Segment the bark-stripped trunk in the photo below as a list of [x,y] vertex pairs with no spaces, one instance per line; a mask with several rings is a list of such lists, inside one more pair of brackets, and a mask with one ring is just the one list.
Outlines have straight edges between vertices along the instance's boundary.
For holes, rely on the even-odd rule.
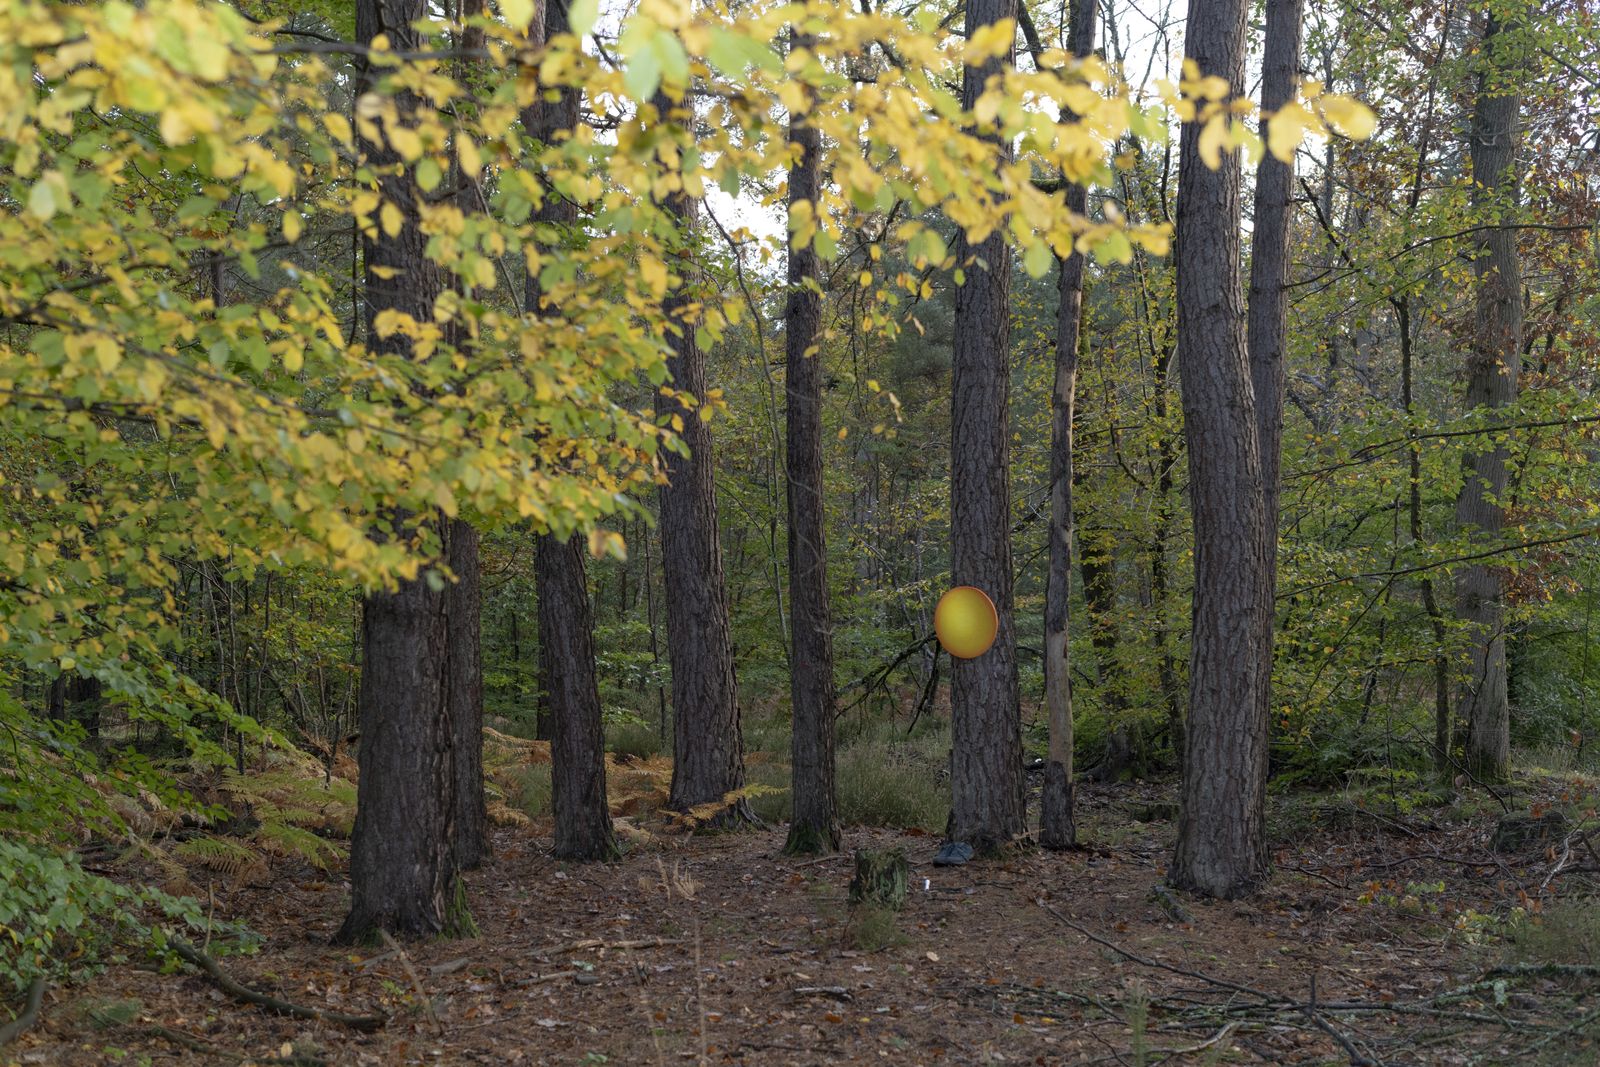
[[[352,907],[334,940],[342,944],[369,940],[382,930],[398,936],[431,937],[447,931],[456,878],[453,853],[454,761],[447,673],[448,595],[421,576],[365,599],[361,634],[363,661],[359,701],[361,771],[350,861]],[[420,228],[419,189],[391,147],[361,139],[359,149],[381,175],[376,182],[382,198],[398,207],[403,226],[393,237],[379,230],[362,235],[366,335],[374,352],[404,352],[410,344],[402,331],[380,340],[372,322],[380,312],[393,308],[420,322],[430,321],[441,280],[425,253],[426,239]],[[397,52],[423,47],[411,23],[427,15],[421,0],[357,0],[356,39],[366,45],[382,33]],[[402,123],[417,106],[416,97],[405,91],[394,98]],[[392,517],[402,536],[421,520],[417,515]],[[377,77],[364,68],[357,93],[371,92]],[[450,530],[446,522],[439,532],[447,552]]]
[[[660,490],[660,514],[668,651],[672,677],[674,765],[668,805],[679,812],[718,801],[744,785],[743,752],[727,597],[719,539],[711,429],[697,411],[664,394],[659,399],[659,411],[682,417],[681,436],[689,455],[669,451],[664,462],[669,483]],[[672,353],[667,362],[673,390],[704,400],[707,394],[705,356],[685,315],[698,300],[689,281],[693,266],[687,254],[679,254],[674,264],[677,280],[665,303]],[[684,248],[692,248],[697,212],[693,199],[680,190],[668,196],[663,206],[676,218]],[[663,92],[653,99],[660,123],[689,123],[689,103],[675,104]],[[714,820],[718,825],[749,816],[748,807],[740,801]]]
[[[1259,698],[1262,631],[1258,623],[1267,566],[1261,537],[1263,506],[1260,456],[1246,339],[1240,259],[1240,167],[1237,152],[1227,152],[1217,170],[1208,169],[1199,154],[1200,123],[1182,128],[1177,219],[1178,358],[1188,449],[1195,546],[1191,675],[1181,815],[1170,880],[1181,888],[1229,899],[1250,893],[1267,874],[1264,811],[1268,724]],[[1226,77],[1235,95],[1242,93],[1245,24],[1248,6],[1245,0],[1194,0],[1187,21],[1186,54],[1205,74]]]
[[[1472,348],[1466,362],[1466,405],[1469,409],[1506,407],[1516,400],[1523,325],[1522,291],[1515,230],[1508,225],[1520,192],[1516,161],[1520,96],[1507,84],[1515,61],[1503,22],[1493,14],[1487,19],[1471,134],[1473,198],[1479,209],[1489,211],[1502,225],[1481,231],[1474,269],[1477,292]],[[1470,632],[1466,678],[1457,702],[1466,724],[1466,769],[1480,779],[1501,779],[1510,771],[1509,706],[1504,628],[1504,578],[1501,569],[1489,561],[1469,564],[1456,573],[1457,610]],[[1476,542],[1497,542],[1506,517],[1501,499],[1507,487],[1507,446],[1500,444],[1463,456],[1464,482],[1456,501],[1455,520]]]
[[[454,844],[456,864],[462,869],[476,869],[489,855],[485,791],[483,783],[483,691],[481,649],[481,600],[478,532],[468,522],[458,519],[451,522],[449,566],[456,580],[447,592],[448,634],[448,696],[453,729],[455,792]],[[480,175],[464,173],[458,159],[452,169],[457,188],[457,205],[465,215],[482,211]],[[468,53],[484,47],[484,30],[479,27],[465,27],[460,34],[460,47]],[[483,15],[484,0],[459,0],[462,20]],[[452,342],[465,351],[470,342],[459,319],[451,325]],[[463,61],[459,76],[470,81],[470,61]],[[471,288],[458,285],[468,295]]]
[[[831,852],[840,846],[835,802],[834,751],[835,690],[825,534],[822,452],[822,384],[820,260],[812,245],[798,246],[791,231],[788,250],[788,293],[786,309],[786,463],[789,587],[791,633],[792,771],[792,819],[785,851],[794,854]],[[790,205],[808,203],[816,213],[820,171],[820,132],[802,114],[790,117],[789,142],[800,150],[788,174]]]
[[[552,808],[555,821],[555,855],[567,860],[610,860],[620,855],[613,833],[606,788],[602,710],[597,687],[592,613],[582,541],[576,535],[564,541],[547,533],[535,537],[535,575],[537,591],[540,677],[546,729],[552,752]],[[548,145],[576,128],[579,116],[579,93],[567,87],[553,100],[540,100],[524,112],[524,126],[537,141]],[[577,223],[578,205],[549,189],[534,221],[560,231]],[[528,32],[541,43],[569,28],[566,4],[550,1],[535,18]],[[541,307],[543,295],[537,276],[526,278],[525,309],[535,317],[558,315],[560,309]]]
[[[1073,765],[1074,730],[1070,675],[1069,614],[1074,517],[1073,504],[1073,437],[1084,283],[1084,256],[1075,251],[1060,263],[1058,294],[1058,317],[1050,463],[1051,491],[1051,521],[1045,616],[1044,667],[1048,724],[1048,754],[1041,798],[1040,845],[1060,850],[1075,845]],[[1097,0],[1078,0],[1073,4],[1068,43],[1075,57],[1086,57],[1093,52]],[[1087,187],[1073,182],[1066,188],[1067,207],[1081,215],[1087,210]]]
[[[975,586],[991,596],[999,615],[999,630],[992,649],[975,659],[954,659],[952,687],[951,840],[969,844],[979,855],[997,852],[1026,830],[1021,751],[1020,713],[1013,613],[1009,477],[1009,328],[1010,252],[1000,231],[973,246],[962,232],[954,251],[967,276],[955,295],[952,398],[952,464],[951,493],[952,579],[954,584]],[[1017,0],[969,0],[965,14],[968,37],[987,24],[1016,17]],[[978,68],[964,67],[962,105],[971,110],[988,80],[1013,64],[1009,53]],[[1006,156],[1010,148],[997,141],[993,151]]]
[[[1258,167],[1255,192],[1247,334],[1263,492],[1260,536],[1265,563],[1258,622],[1260,632],[1258,698],[1260,720],[1271,722],[1273,652],[1281,458],[1284,414],[1289,232],[1294,166],[1266,152]],[[1298,78],[1303,0],[1267,0],[1261,107],[1270,113],[1293,99]]]

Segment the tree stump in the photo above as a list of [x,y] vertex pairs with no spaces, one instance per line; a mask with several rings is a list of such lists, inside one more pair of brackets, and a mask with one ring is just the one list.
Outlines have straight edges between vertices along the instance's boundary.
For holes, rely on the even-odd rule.
[[1564,814],[1556,810],[1549,810],[1537,815],[1532,813],[1510,813],[1502,816],[1497,825],[1490,843],[1491,850],[1498,852],[1516,852],[1535,846],[1546,844],[1566,832],[1568,823]]
[[899,849],[879,850],[858,848],[855,853],[855,873],[849,888],[849,900],[852,905],[867,903],[899,911],[906,901],[909,869],[905,853]]

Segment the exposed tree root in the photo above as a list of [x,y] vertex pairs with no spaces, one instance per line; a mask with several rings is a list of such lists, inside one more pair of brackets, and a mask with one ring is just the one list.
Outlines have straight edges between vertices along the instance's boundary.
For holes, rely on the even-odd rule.
[[34,1024],[39,1016],[47,984],[43,975],[35,978],[28,991],[24,1009],[13,1021],[0,1028],[0,1047],[5,1046]]
[[385,1015],[352,1015],[292,1003],[248,988],[227,975],[213,958],[204,952],[178,939],[172,939],[168,945],[181,959],[202,971],[223,991],[238,1000],[264,1008],[274,1013],[294,1017],[329,1022],[363,1031],[374,1031],[382,1028],[389,1022]]

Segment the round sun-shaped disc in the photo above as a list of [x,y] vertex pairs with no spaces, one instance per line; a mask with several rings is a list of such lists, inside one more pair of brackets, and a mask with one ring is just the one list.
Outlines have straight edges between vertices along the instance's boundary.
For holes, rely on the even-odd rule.
[[980,589],[970,586],[958,586],[947,591],[938,602],[934,615],[935,632],[941,645],[954,657],[969,659],[982,655],[992,646],[998,632],[998,615],[992,600]]

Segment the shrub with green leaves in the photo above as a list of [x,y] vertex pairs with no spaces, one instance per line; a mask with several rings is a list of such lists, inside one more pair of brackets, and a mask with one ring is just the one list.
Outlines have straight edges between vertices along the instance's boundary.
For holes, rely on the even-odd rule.
[[[18,842],[0,840],[0,935],[0,987],[6,996],[22,993],[40,976],[52,981],[79,979],[132,953],[164,951],[170,930],[208,931],[208,922],[195,899],[175,897],[154,889],[123,886],[85,870],[75,857]],[[253,949],[253,937],[241,927],[210,922],[212,949]]]

